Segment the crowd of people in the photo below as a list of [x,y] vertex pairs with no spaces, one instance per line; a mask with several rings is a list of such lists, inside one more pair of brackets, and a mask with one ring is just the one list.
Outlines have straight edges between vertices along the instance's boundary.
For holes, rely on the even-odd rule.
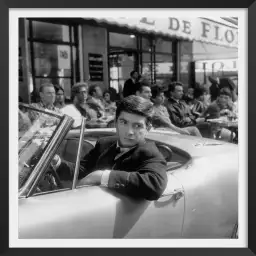
[[[72,103],[65,104],[65,92],[62,87],[47,83],[41,85],[39,89],[40,101],[31,105],[41,109],[71,116],[74,120],[73,127],[79,127],[83,116],[86,120],[87,128],[98,127],[108,127],[115,126],[117,131],[116,136],[100,138],[93,149],[81,160],[78,177],[78,185],[96,185],[110,188],[133,197],[138,197],[150,200],[156,200],[161,196],[167,185],[168,180],[166,172],[166,161],[161,154],[155,144],[146,140],[145,136],[152,127],[156,129],[165,129],[187,135],[202,137],[209,137],[213,135],[209,130],[208,119],[224,117],[230,120],[237,118],[237,89],[228,78],[213,82],[209,92],[205,86],[198,84],[184,92],[184,85],[179,82],[171,82],[166,90],[157,85],[152,85],[142,79],[138,72],[132,71],[130,79],[125,82],[123,91],[119,92],[119,97],[113,97],[111,90],[103,92],[99,85],[90,85],[84,81],[72,85],[71,96]],[[51,162],[62,181],[71,181],[74,174],[75,164],[62,159],[59,155],[55,155]],[[33,111],[26,113],[19,109],[19,129],[32,124],[37,118],[38,112]],[[222,127],[217,127],[214,132],[214,138],[229,140],[231,131]]]
[[[75,128],[81,126],[81,117],[86,117],[86,128],[110,127],[114,127],[116,110],[119,101],[131,95],[136,95],[152,102],[154,110],[152,121],[153,128],[169,130],[177,132],[181,134],[208,137],[212,137],[225,140],[229,140],[231,133],[227,128],[220,127],[213,132],[207,119],[225,118],[231,120],[237,119],[238,115],[237,104],[237,88],[233,82],[227,78],[215,79],[209,76],[209,80],[212,84],[209,89],[205,86],[198,83],[184,91],[184,85],[179,82],[171,82],[167,89],[157,85],[153,85],[142,79],[142,76],[135,70],[130,73],[130,78],[125,82],[122,90],[118,93],[112,88],[103,92],[101,86],[96,84],[89,85],[87,82],[80,82],[73,85],[71,91],[71,103],[65,104],[65,90],[60,86],[49,83],[45,83],[40,86],[39,91],[40,101],[31,105],[42,109],[46,109],[71,116],[74,120],[73,127]],[[33,121],[33,115],[29,114],[30,120]]]

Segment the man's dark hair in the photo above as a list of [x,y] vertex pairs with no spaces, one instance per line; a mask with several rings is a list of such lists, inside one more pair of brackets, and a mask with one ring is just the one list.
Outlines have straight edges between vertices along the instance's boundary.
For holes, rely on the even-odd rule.
[[109,94],[111,97],[111,92],[108,90],[107,90],[103,92],[103,96],[104,98],[105,94]]
[[103,93],[103,97],[105,97],[105,94],[109,94],[110,96],[110,101],[115,101],[115,98],[112,92],[114,91],[109,90],[105,90]]
[[194,92],[194,98],[196,99],[203,95],[203,94],[207,92],[207,89],[202,85],[197,85],[199,86],[195,87]]
[[118,102],[116,112],[116,121],[122,112],[127,112],[132,114],[136,114],[141,116],[146,117],[146,123],[147,127],[150,127],[151,125],[153,114],[154,112],[153,107],[153,103],[150,101],[139,96],[133,95],[131,95]]
[[91,85],[89,88],[88,94],[92,96],[93,96],[93,93],[96,92],[96,88],[101,86],[97,85],[96,83],[95,85]]
[[220,95],[225,95],[230,97],[231,98],[232,98],[232,94],[230,89],[226,87],[222,88],[220,91]]
[[164,92],[164,89],[156,85],[152,87],[151,86],[151,90],[152,98],[156,98],[158,96],[163,92]]
[[47,87],[53,87],[54,89],[54,85],[50,83],[44,83],[42,84],[41,84],[39,88],[39,92],[43,92],[44,88]]
[[135,70],[134,70],[130,72],[130,73],[131,78],[134,74],[135,73],[139,73]]
[[180,82],[173,82],[169,84],[168,87],[168,91],[171,92],[175,91],[176,86],[182,86],[183,88],[183,84]]
[[220,88],[229,88],[231,92],[232,91],[235,90],[236,86],[234,82],[229,78],[220,78]]
[[80,88],[81,88],[83,87],[88,89],[88,84],[85,82],[79,82],[77,83],[72,86],[71,93],[71,100],[73,100],[76,94],[80,92]]
[[59,85],[54,85],[55,90],[56,94],[57,94],[60,89],[64,94],[64,89]]

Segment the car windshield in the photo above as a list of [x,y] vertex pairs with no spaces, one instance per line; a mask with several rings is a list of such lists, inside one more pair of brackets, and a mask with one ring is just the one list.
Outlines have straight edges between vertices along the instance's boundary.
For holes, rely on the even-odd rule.
[[52,137],[58,126],[61,120],[61,116],[49,111],[37,110],[24,105],[23,104],[19,111],[19,135],[18,148],[19,160],[18,164],[19,178],[19,188],[21,188],[31,174],[34,168],[38,162],[46,147],[49,141]]

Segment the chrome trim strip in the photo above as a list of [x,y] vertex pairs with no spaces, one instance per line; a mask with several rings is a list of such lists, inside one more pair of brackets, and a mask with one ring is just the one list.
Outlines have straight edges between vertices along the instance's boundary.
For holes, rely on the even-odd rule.
[[74,176],[73,180],[72,189],[75,189],[76,187],[79,171],[80,165],[80,160],[82,145],[84,136],[85,122],[86,124],[85,119],[86,118],[82,118],[82,122],[81,126],[79,142],[78,147],[76,161]]
[[[19,107],[22,106],[20,107],[24,107],[31,110],[37,111],[42,113],[47,114],[54,117],[62,119],[61,118],[66,115],[63,114],[63,115],[50,110],[45,111],[45,110],[35,107],[25,103],[20,103],[19,101]],[[69,118],[71,118],[70,116]]]

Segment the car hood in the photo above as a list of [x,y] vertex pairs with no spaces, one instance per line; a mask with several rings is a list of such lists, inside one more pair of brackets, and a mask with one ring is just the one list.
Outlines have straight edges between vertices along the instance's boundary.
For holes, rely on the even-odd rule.
[[[212,155],[224,154],[226,155],[229,153],[233,154],[234,152],[238,155],[238,145],[236,144],[218,140],[210,139],[202,137],[191,136],[187,135],[182,135],[175,132],[170,131],[158,130],[153,129],[148,133],[147,138],[151,140],[157,141],[161,143],[166,144],[183,151],[187,153],[192,157],[201,157],[206,156],[208,157]],[[91,129],[86,131],[95,132],[100,132],[106,135],[107,134],[112,135],[116,133],[116,128],[103,128],[101,129]]]

